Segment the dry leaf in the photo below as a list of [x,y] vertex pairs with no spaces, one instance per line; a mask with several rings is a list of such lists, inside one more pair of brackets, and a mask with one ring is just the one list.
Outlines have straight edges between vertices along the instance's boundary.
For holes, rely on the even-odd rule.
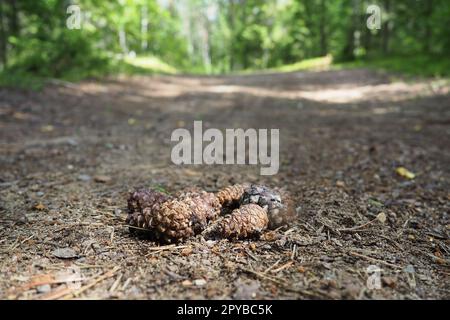
[[186,247],[188,248],[183,248],[185,249],[181,250],[181,255],[184,256],[190,256],[188,255],[192,254],[193,250],[191,247]]
[[415,178],[415,174],[403,167],[399,167],[396,169],[396,173],[401,176],[408,179],[413,179]]
[[41,132],[52,132],[54,130],[54,126],[50,125],[45,125],[41,127]]
[[36,204],[33,208],[33,209],[41,211],[46,209],[45,205],[41,203]]
[[386,214],[384,212],[380,212],[377,216],[377,221],[378,219],[381,223],[385,223],[386,221]]

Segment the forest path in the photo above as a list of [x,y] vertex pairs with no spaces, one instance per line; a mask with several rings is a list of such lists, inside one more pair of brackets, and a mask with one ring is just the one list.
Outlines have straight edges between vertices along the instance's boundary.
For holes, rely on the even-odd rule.
[[[352,70],[214,77],[174,76],[130,77],[46,87],[41,93],[0,88],[0,298],[60,298],[74,292],[74,287],[69,285],[73,273],[85,280],[75,282],[75,287],[99,281],[80,295],[93,298],[444,298],[450,298],[448,278],[450,246],[449,241],[450,85],[444,81],[402,81],[386,74],[357,69]],[[127,192],[139,186],[158,186],[172,192],[195,184],[212,192],[231,183],[252,182],[287,188],[294,196],[300,218],[288,231],[269,232],[264,240],[239,242],[191,240],[179,247],[156,248],[157,244],[132,237],[124,225]],[[194,120],[203,120],[203,128],[280,128],[280,172],[273,176],[259,176],[259,166],[175,166],[170,159],[172,130],[181,127],[191,129]],[[372,290],[366,286],[368,265],[379,265],[382,269],[382,290]],[[338,231],[363,225],[382,212],[387,216],[384,223],[376,222],[355,231]],[[397,167],[404,167],[416,174],[415,179],[409,180],[396,174]],[[70,248],[67,259],[60,258],[57,248]],[[41,279],[55,282],[48,286],[36,286]]]

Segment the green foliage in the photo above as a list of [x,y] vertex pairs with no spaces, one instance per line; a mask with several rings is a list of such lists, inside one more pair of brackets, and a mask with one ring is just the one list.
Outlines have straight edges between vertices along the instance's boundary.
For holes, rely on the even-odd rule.
[[[387,68],[396,71],[432,76],[448,75],[448,59],[432,57],[450,57],[450,3],[446,0],[415,1],[373,0],[191,0],[176,1],[146,0],[43,0],[39,1],[8,0],[0,2],[0,84],[31,84],[42,83],[41,79],[56,78],[74,81],[88,77],[99,77],[116,73],[174,73],[178,71],[194,73],[223,73],[247,70],[268,70],[289,71],[320,67],[323,60],[314,58],[328,56],[339,62],[353,61],[353,65]],[[382,10],[381,30],[369,30],[366,25],[368,5],[377,4]],[[69,14],[66,9],[73,4],[79,5],[82,14],[81,30],[71,30],[66,25]]]
[[393,72],[397,72],[405,75],[427,77],[450,77],[450,56],[442,56],[418,54],[418,55],[382,57],[355,61],[346,63],[340,63],[335,65],[334,68],[340,69],[347,68],[360,68],[365,67]]

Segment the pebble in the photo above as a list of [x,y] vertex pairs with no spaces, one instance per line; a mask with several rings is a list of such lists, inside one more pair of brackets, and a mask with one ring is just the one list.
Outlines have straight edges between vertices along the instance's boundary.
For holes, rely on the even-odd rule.
[[98,175],[94,177],[94,181],[100,183],[106,183],[110,181],[111,181],[111,177],[103,175]]
[[69,259],[78,257],[77,253],[71,248],[59,248],[52,251],[52,255],[58,258],[65,259]]
[[77,178],[79,179],[77,180],[84,181],[89,181],[91,180],[91,176],[84,174],[80,174]]
[[207,281],[206,283],[206,280],[202,279],[195,279],[193,283],[197,286],[201,287],[202,286],[206,285]]
[[50,284],[46,284],[42,285],[36,287],[38,293],[47,293],[51,291],[51,287]]

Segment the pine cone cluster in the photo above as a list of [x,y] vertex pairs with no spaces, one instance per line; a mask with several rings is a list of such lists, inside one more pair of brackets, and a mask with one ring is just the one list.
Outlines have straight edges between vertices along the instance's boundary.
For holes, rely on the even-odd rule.
[[220,205],[214,194],[205,192],[188,192],[179,194],[177,198],[172,198],[152,189],[140,190],[131,194],[128,200],[128,216],[126,221],[132,231],[135,227],[148,230],[152,237],[163,242],[175,242],[184,240],[201,232],[205,229],[209,221],[216,219]]
[[[214,235],[221,238],[240,239],[258,236],[261,232],[268,228],[276,228],[289,222],[293,218],[292,201],[288,195],[263,186],[241,184],[230,186],[221,190],[215,194],[207,192],[197,188],[192,188],[171,196],[152,189],[141,189],[131,193],[128,199],[128,215],[126,222],[130,227],[130,231],[145,230],[155,239],[167,243],[182,241],[203,232],[208,233],[210,229]],[[222,219],[218,219],[220,212],[232,212],[226,215]]]
[[248,188],[246,188],[240,201],[241,205],[245,205],[251,203],[256,204],[266,209],[267,211],[269,222],[268,229],[274,229],[287,224],[294,219],[295,215],[294,205],[290,196],[287,192],[281,191],[258,185],[253,185]]
[[[128,203],[128,215],[126,221],[127,224],[133,227],[136,227],[144,229],[151,229],[154,225],[152,220],[154,216],[160,209],[162,204],[169,200],[171,198],[169,196],[161,192],[151,189],[140,189],[130,194],[130,195],[127,201]],[[130,231],[134,232],[138,229],[135,228],[130,228]]]
[[226,208],[232,208],[237,207],[239,206],[240,200],[246,188],[250,187],[249,186],[248,184],[235,184],[222,189],[218,191],[216,195],[221,205]]
[[231,239],[243,239],[258,236],[268,227],[268,218],[267,211],[263,208],[255,204],[246,204],[236,209],[229,215],[228,215],[223,219],[218,222],[214,231],[215,234],[221,237]]

